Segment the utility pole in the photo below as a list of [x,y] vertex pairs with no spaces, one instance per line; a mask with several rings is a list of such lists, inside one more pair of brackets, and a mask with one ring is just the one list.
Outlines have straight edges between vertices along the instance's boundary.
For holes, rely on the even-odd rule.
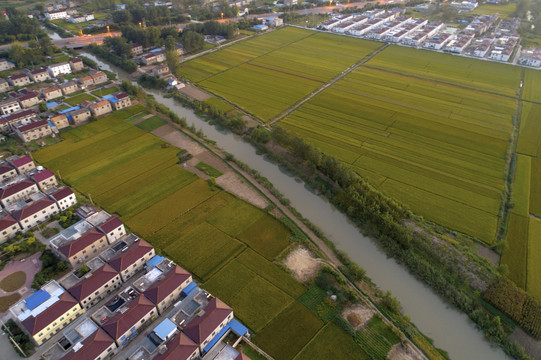
[[90,200],[92,205],[94,205],[93,202],[92,198],[90,193],[88,193],[88,196]]
[[25,357],[27,357],[26,353],[21,349],[17,342],[13,339],[13,335],[9,329],[3,321],[3,320],[0,319],[0,321],[2,324],[3,329],[4,329],[9,333],[9,337],[10,339],[17,348],[24,356]]
[[60,181],[62,181],[62,176],[61,178],[60,170],[57,170],[58,178],[59,176]]

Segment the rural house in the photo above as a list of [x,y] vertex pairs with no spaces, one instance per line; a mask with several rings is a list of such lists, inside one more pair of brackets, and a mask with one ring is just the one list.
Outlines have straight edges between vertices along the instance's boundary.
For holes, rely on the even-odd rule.
[[27,122],[31,120],[36,118],[36,113],[32,110],[24,110],[0,118],[0,130],[6,132],[11,132],[11,125],[20,122]]
[[29,91],[21,95],[17,98],[22,108],[28,108],[33,106],[39,103],[40,99],[39,101],[38,93]]
[[86,276],[75,285],[69,288],[68,291],[81,305],[81,306],[87,310],[111,293],[111,292],[120,287],[122,283],[119,274],[111,267],[107,263],[96,270],[88,277]]
[[31,83],[30,79],[27,74],[22,73],[18,73],[20,74],[14,74],[10,76],[7,78],[10,85],[15,86],[19,86],[19,87],[27,85]]
[[107,75],[103,72],[101,71],[90,75],[92,78],[94,86],[95,85],[96,85],[107,82],[108,80]]
[[131,49],[131,53],[132,57],[139,55],[143,53],[143,48],[141,44],[137,43],[133,43]]
[[189,337],[182,332],[178,332],[174,337],[172,337],[170,341],[165,344],[167,350],[165,352],[157,354],[157,356],[152,360],[173,360],[171,359],[180,360],[188,360],[197,359],[199,355],[199,346],[192,341]]
[[9,309],[13,316],[22,326],[20,327],[26,331],[39,347],[83,313],[84,311],[76,300],[57,283],[56,281],[52,280],[36,292],[32,294],[25,299],[18,302]]
[[155,306],[142,293],[139,296],[125,305],[126,310],[122,312],[117,312],[113,317],[109,318],[102,324],[102,328],[114,339],[119,347],[125,344],[136,334],[138,329],[145,325],[145,323],[151,321],[157,314]]
[[70,74],[72,73],[70,64],[67,62],[63,62],[61,63],[53,64],[48,66],[48,71],[51,77],[55,78],[59,76],[57,75],[64,74]]
[[112,112],[112,110],[110,102],[106,100],[103,100],[96,103],[94,103],[89,106],[90,110],[94,116],[98,116],[106,114]]
[[114,269],[120,273],[123,281],[126,281],[145,265],[145,263],[155,255],[155,251],[152,245],[141,239],[137,239],[130,245],[128,245],[128,249],[124,251],[118,251],[108,262]]
[[64,114],[61,114],[51,117],[50,121],[54,124],[56,128],[60,130],[69,126],[69,121],[66,115]]
[[63,94],[66,95],[76,92],[80,89],[79,88],[76,82],[72,80],[62,84],[60,86],[61,89]]
[[0,78],[0,93],[2,93],[8,91],[10,87],[9,83],[4,79],[2,78]]
[[25,125],[14,125],[14,130],[17,135],[23,142],[27,142],[51,135],[52,131],[50,126],[47,120],[41,120]]
[[21,156],[17,156],[15,155],[8,158],[7,161],[16,169],[19,174],[24,174],[25,172],[35,168],[36,167],[31,157],[27,155]]
[[47,195],[53,200],[54,200],[61,211],[63,211],[76,204],[77,200],[75,195],[72,190],[68,187],[63,187],[61,188],[51,188],[46,191]]
[[4,207],[8,207],[22,200],[27,200],[30,196],[30,195],[39,191],[38,187],[31,179],[26,179],[19,182],[5,186],[0,189],[0,201]]
[[[178,265],[172,264],[173,268],[161,273],[157,280],[145,289],[141,289],[149,300],[155,304],[160,314],[163,314],[164,310],[166,309],[177,301],[182,290],[192,282],[192,278],[191,274]],[[154,267],[151,271],[161,271]]]
[[54,201],[46,197],[44,197],[22,208],[12,211],[12,216],[18,221],[20,225],[23,229],[23,231],[27,231],[41,223],[42,223],[48,220],[53,216],[59,213],[59,209]]
[[58,253],[70,263],[73,268],[78,267],[84,262],[94,257],[107,245],[107,241],[105,235],[93,228],[92,228],[78,238],[68,242],[60,246],[56,249]]
[[47,70],[48,69],[41,68],[40,69],[34,70],[29,72],[28,74],[31,80],[35,82],[41,82],[50,79],[50,76]]
[[42,95],[46,101],[47,101],[58,98],[63,96],[62,91],[59,86],[53,86],[42,90]]
[[21,110],[21,106],[17,100],[12,98],[8,98],[0,102],[0,110],[4,116],[18,111]]
[[73,125],[80,125],[86,121],[92,116],[91,111],[87,108],[83,108],[70,112],[69,114],[71,117],[71,121]]
[[57,180],[53,173],[48,169],[44,169],[44,170],[38,172],[37,170],[34,174],[30,173],[30,177],[38,186],[41,191],[45,191],[49,188],[57,185]]
[[22,231],[22,229],[18,222],[11,215],[4,211],[0,212],[0,244],[13,237],[14,237],[17,232]]
[[71,68],[73,72],[77,72],[82,70],[84,69],[84,65],[82,59],[78,58],[74,58],[69,61],[69,63]]
[[4,181],[8,180],[17,176],[17,172],[15,168],[9,164],[1,160],[0,165],[0,181]]
[[92,86],[94,83],[92,76],[85,76],[83,77],[78,79],[78,81],[81,87],[84,88],[89,87],[87,86]]
[[4,71],[9,70],[15,68],[15,65],[11,62],[10,62],[5,59],[0,59],[0,71]]
[[106,96],[106,98],[112,105],[117,111],[131,106],[131,100],[128,94],[123,92],[119,93],[117,93],[113,95]]
[[98,327],[97,330],[80,342],[80,346],[76,348],[74,347],[61,358],[61,360],[84,360],[88,359],[97,360],[105,359],[115,352],[113,352],[117,347],[115,341],[102,329]]

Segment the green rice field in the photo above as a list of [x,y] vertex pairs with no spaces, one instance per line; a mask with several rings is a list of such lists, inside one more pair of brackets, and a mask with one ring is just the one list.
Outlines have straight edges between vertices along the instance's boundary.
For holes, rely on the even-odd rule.
[[[130,229],[154,245],[156,249],[190,271],[202,286],[234,308],[235,316],[255,333],[254,342],[277,359],[293,359],[317,336],[324,323],[314,312],[297,300],[308,290],[274,261],[290,246],[291,231],[274,217],[224,191],[210,187],[207,183],[178,165],[177,150],[173,147],[161,147],[164,142],[129,122],[132,117],[136,118],[144,109],[136,107],[114,113],[96,121],[61,134],[64,141],[33,153],[35,160],[55,172],[59,172],[66,183],[92,198],[95,203],[111,213],[117,214]],[[363,354],[361,348],[344,329],[334,326],[329,331],[338,337],[326,340],[325,344],[337,348],[345,341],[351,343],[349,347]]]
[[[339,159],[382,191],[407,205],[416,213],[443,225],[470,235],[488,244],[494,243],[504,182],[506,159],[512,127],[512,118],[516,111],[522,69],[513,66],[396,46],[390,46],[378,53],[357,69],[309,100],[277,124],[304,138],[326,153]],[[332,78],[379,48],[381,44],[337,35],[287,27],[237,44],[192,60],[184,64],[184,75],[206,89],[225,98],[266,121],[275,117]],[[526,81],[524,93],[537,96],[531,85]],[[530,136],[539,139],[536,133]]]
[[[183,75],[209,91],[216,93],[265,121],[269,120],[288,108],[347,68],[382,45],[381,44],[345,37],[338,38],[334,35],[287,27],[271,33],[244,41],[215,52],[184,63],[181,71]],[[326,49],[323,53],[320,49]]]
[[492,243],[496,229],[505,169],[505,159],[516,103],[513,99],[446,84],[436,83],[432,80],[417,79],[377,69],[361,67],[309,101],[280,123],[282,127],[307,139],[326,153],[334,156],[368,179],[382,191],[408,205],[415,212],[431,220],[474,236],[488,243]]

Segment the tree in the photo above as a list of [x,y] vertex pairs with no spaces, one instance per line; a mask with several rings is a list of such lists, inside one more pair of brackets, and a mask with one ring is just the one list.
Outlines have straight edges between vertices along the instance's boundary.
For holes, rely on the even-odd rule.
[[181,66],[180,62],[180,58],[176,51],[174,49],[172,50],[166,51],[166,59],[169,69],[171,73],[178,77],[180,76],[180,66]]
[[39,104],[39,108],[40,112],[44,112],[47,111],[47,107],[45,102],[40,102]]
[[168,51],[174,51],[176,47],[176,40],[172,35],[168,35],[165,40],[165,50]]
[[527,17],[527,14],[530,9],[530,1],[528,0],[519,0],[516,5],[516,11],[515,9],[514,15],[523,19]]
[[204,43],[204,36],[198,33],[191,31],[186,31],[183,35],[183,44],[186,51],[187,53],[192,52],[198,50],[202,48]]

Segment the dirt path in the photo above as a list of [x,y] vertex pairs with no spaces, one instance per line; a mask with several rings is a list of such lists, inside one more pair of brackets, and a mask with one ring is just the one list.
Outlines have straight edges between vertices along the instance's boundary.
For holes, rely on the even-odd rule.
[[144,116],[139,119],[138,119],[133,122],[132,121],[132,125],[136,125],[140,123],[145,120],[154,116],[153,114],[149,114]]
[[159,137],[174,146],[180,149],[185,149],[194,157],[183,165],[185,169],[194,173],[205,180],[211,177],[195,167],[200,162],[205,162],[213,167],[224,174],[216,178],[216,183],[225,190],[234,194],[240,198],[258,207],[263,209],[269,205],[269,202],[257,191],[253,187],[240,177],[220,159],[186,135],[179,131],[169,123],[153,131],[152,134]]
[[269,121],[267,125],[270,126],[284,118],[290,114],[311,99],[349,74],[371,59],[390,45],[387,43],[366,56],[358,62],[354,64],[345,70],[328,82],[323,85],[289,108],[284,111],[274,118]]

